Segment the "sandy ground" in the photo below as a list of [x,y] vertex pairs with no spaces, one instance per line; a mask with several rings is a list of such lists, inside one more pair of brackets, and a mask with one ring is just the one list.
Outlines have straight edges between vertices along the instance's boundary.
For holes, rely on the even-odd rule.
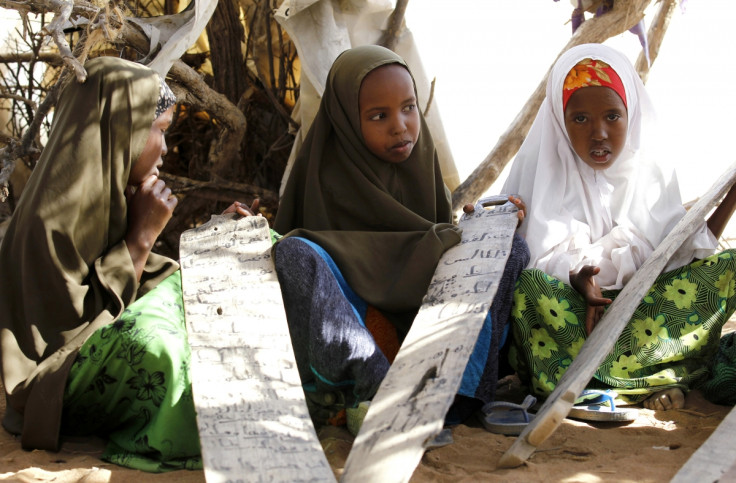
[[[508,481],[543,482],[600,482],[604,481],[631,482],[668,482],[715,429],[732,408],[711,404],[697,391],[687,394],[685,409],[657,412],[641,408],[637,421],[624,425],[609,423],[588,423],[566,419],[559,429],[534,453],[527,463],[517,469],[497,469],[496,464],[515,438],[490,433],[474,418],[467,423],[453,428],[453,444],[426,452],[412,477],[411,482],[497,482]],[[130,481],[161,482],[203,482],[204,474],[200,471],[179,471],[163,474],[149,474],[116,466],[100,460],[104,442],[94,437],[65,441],[59,453],[21,450],[19,440],[0,429],[0,480],[27,482],[126,482]],[[354,438],[343,428],[328,427],[320,430],[320,439],[336,476],[340,476]],[[524,397],[524,389],[518,385],[518,379],[499,387],[499,399],[519,401]],[[732,319],[725,330],[735,330],[736,326]],[[4,400],[0,400],[0,413],[4,412]]]
[[[489,433],[476,421],[454,427],[453,432],[454,444],[426,452],[412,478],[412,482],[539,481],[591,482],[610,481],[665,482],[670,480],[698,447],[706,440],[731,408],[707,403],[696,390],[687,396],[685,409],[661,412],[642,409],[636,422],[623,426],[606,423],[589,424],[568,419],[532,456],[526,464],[516,469],[496,469],[496,463],[515,438]],[[149,474],[112,465],[99,459],[104,442],[92,438],[65,442],[59,453],[22,450],[17,439],[3,431],[0,435],[0,481],[47,482],[126,482],[130,481],[173,482],[203,482],[204,476],[202,471],[179,471],[163,474]],[[323,446],[335,472],[339,477],[350,448],[352,437],[343,428],[330,428],[321,432]]]

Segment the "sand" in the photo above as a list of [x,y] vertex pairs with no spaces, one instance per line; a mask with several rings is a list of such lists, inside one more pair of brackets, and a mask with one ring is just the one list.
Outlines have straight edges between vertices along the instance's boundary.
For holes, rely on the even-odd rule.
[[[715,429],[731,408],[712,404],[705,400],[697,390],[687,394],[685,409],[656,412],[642,408],[635,422],[625,425],[606,423],[590,424],[569,419],[536,451],[525,465],[515,469],[496,469],[496,463],[515,438],[488,433],[474,417],[469,423],[453,427],[453,444],[426,452],[412,478],[413,482],[539,481],[592,482],[609,481],[668,482]],[[96,438],[81,438],[64,442],[60,452],[28,451],[21,449],[18,439],[0,429],[0,481],[111,482],[143,481],[148,482],[204,482],[203,471],[179,471],[163,474],[151,474],[119,467],[99,460],[105,442]],[[353,437],[343,428],[328,427],[320,431],[322,443],[336,476],[340,475],[349,451]],[[514,379],[500,389],[502,397],[512,400],[523,396],[523,390]],[[0,404],[0,412],[4,412],[4,400]]]

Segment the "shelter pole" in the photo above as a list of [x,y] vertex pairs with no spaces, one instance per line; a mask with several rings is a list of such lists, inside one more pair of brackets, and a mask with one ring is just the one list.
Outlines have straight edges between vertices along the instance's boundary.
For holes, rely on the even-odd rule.
[[662,0],[653,21],[648,30],[647,34],[649,55],[651,64],[647,63],[646,55],[642,51],[639,55],[635,65],[636,70],[643,83],[646,83],[651,66],[657,58],[663,39],[669,25],[678,2],[677,0]]
[[404,21],[405,12],[408,4],[408,0],[397,0],[396,5],[389,19],[389,24],[378,43],[378,45],[385,47],[393,51],[395,48],[402,30]]

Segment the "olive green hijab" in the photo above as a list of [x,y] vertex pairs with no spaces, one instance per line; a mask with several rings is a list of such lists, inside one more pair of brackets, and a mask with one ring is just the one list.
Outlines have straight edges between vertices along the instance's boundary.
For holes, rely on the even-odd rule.
[[359,109],[359,92],[362,81],[370,71],[385,65],[397,63],[407,67],[403,59],[391,51],[380,46],[362,46],[344,52],[335,61],[329,73],[320,107],[290,174],[275,221],[274,229],[289,236],[301,236],[316,242],[332,256],[351,287],[367,302],[388,315],[402,332],[407,329],[426,292],[439,258],[446,249],[459,242],[461,230],[453,225],[449,193],[443,182],[435,147],[423,116],[419,138],[409,158],[401,163],[388,163],[374,156],[366,146],[361,133]]
[[149,134],[160,91],[159,77],[148,68],[116,58],[104,57],[87,62],[88,78],[84,84],[70,83],[62,92],[55,113],[49,140],[22,196],[0,249],[0,331],[2,376],[8,405],[3,424],[10,432],[21,433],[24,448],[56,449],[64,390],[68,371],[80,346],[97,329],[114,321],[128,305],[178,268],[175,261],[153,254],[149,257],[141,282],[137,282],[133,263],[124,240],[127,228],[127,207],[124,192],[132,165],[140,156]]

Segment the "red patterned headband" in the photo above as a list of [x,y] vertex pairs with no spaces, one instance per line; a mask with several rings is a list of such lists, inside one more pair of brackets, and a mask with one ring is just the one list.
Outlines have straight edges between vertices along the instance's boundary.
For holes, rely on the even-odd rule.
[[570,71],[565,79],[563,89],[563,112],[569,100],[575,91],[583,87],[596,86],[602,86],[612,88],[621,98],[626,106],[626,98],[624,86],[620,78],[613,68],[603,61],[586,58],[577,63]]

